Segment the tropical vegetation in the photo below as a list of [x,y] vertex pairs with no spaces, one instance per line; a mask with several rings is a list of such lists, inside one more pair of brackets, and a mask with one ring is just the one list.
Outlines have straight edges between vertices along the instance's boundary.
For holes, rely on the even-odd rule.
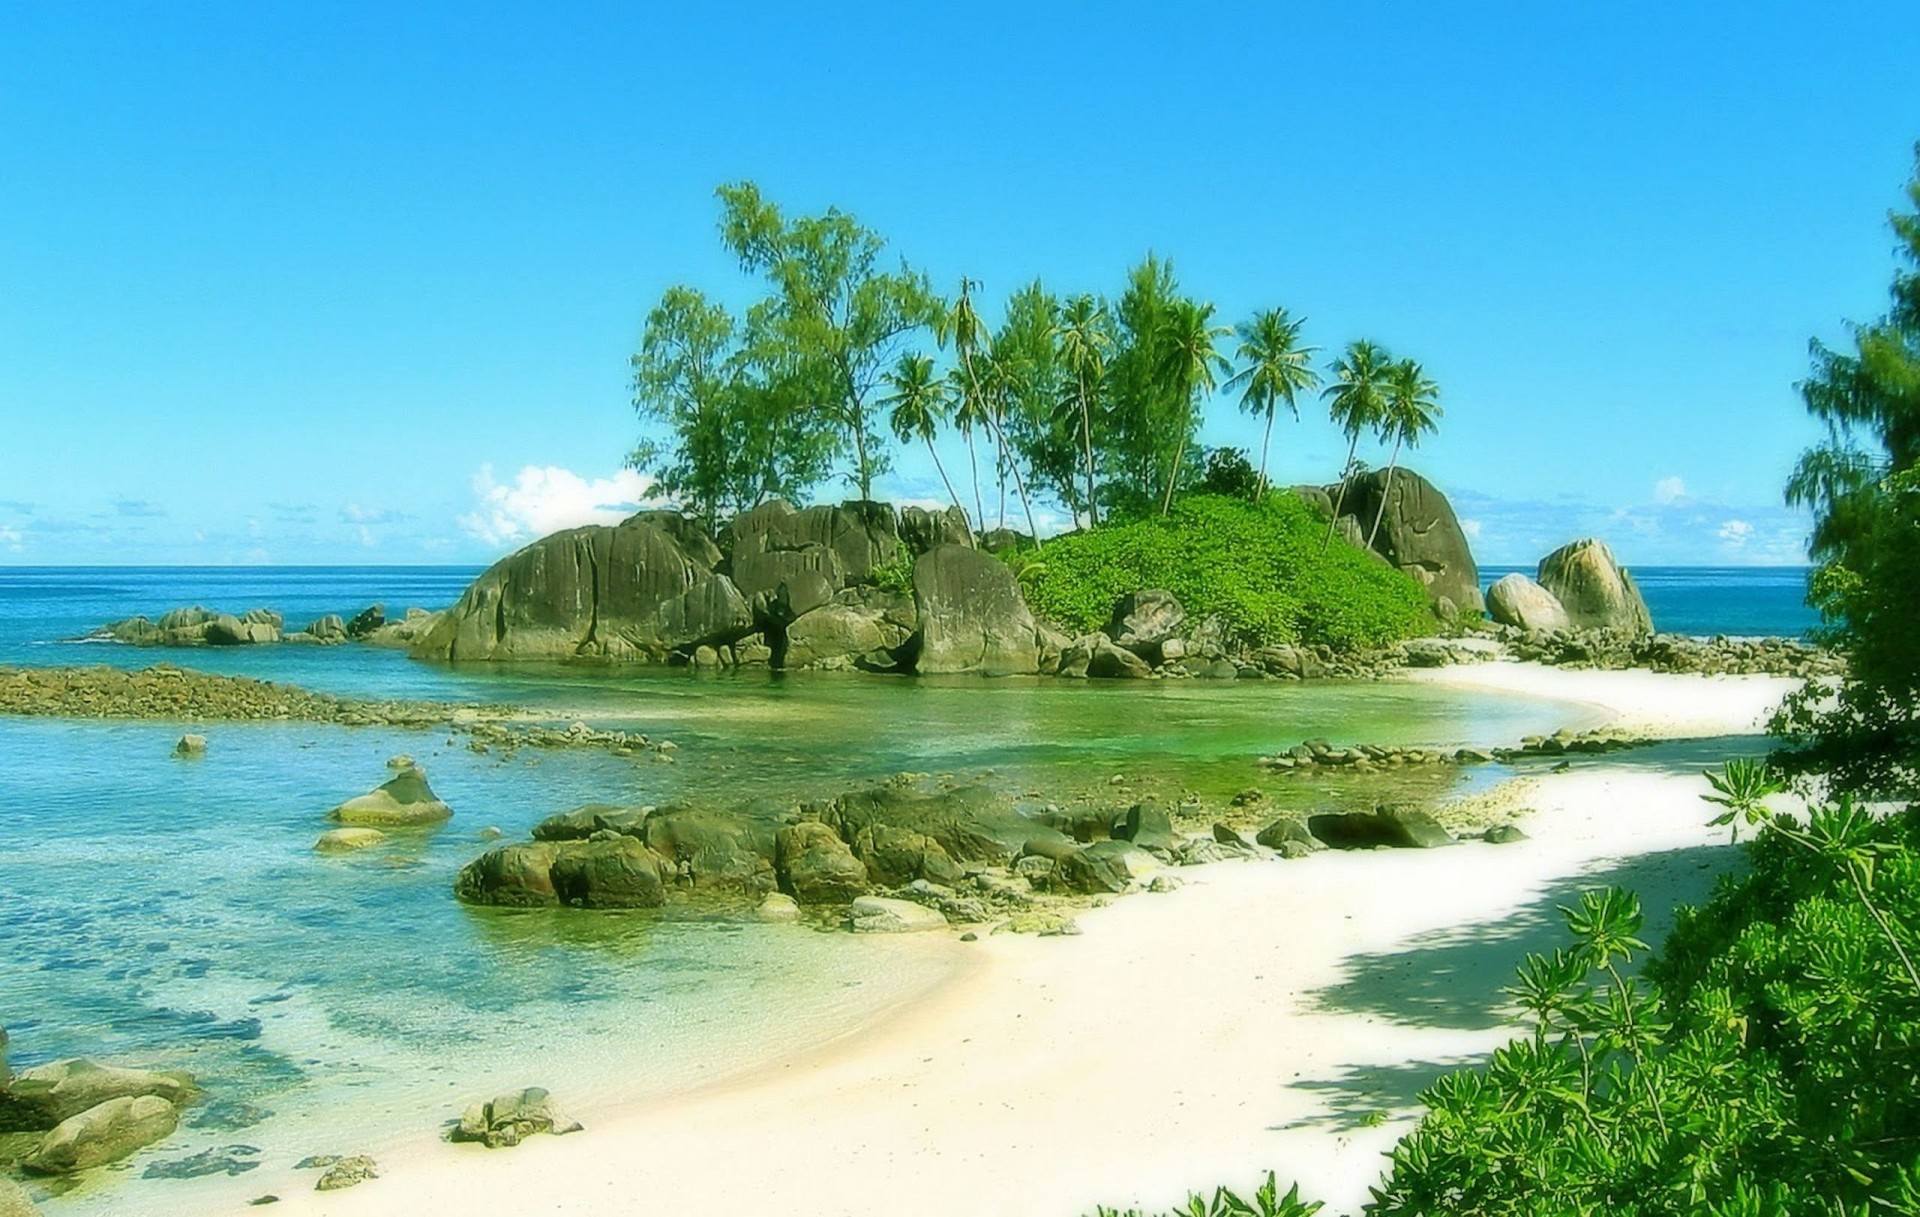
[[[1057,292],[1037,280],[1015,286],[995,308],[983,303],[978,281],[962,277],[947,296],[922,271],[891,255],[882,236],[836,208],[814,216],[790,216],[748,182],[719,187],[721,240],[761,294],[737,311],[692,286],[672,286],[648,315],[633,366],[634,404],[646,426],[630,463],[655,477],[654,489],[712,524],[771,497],[804,498],[835,479],[865,499],[892,463],[894,442],[929,452],[947,498],[968,509],[977,527],[1007,526],[1010,514],[1039,545],[1050,510],[1078,530],[1117,516],[1166,515],[1205,475],[1200,437],[1211,404],[1222,393],[1262,421],[1255,498],[1265,498],[1275,422],[1332,380],[1324,401],[1351,441],[1342,486],[1367,436],[1398,452],[1431,431],[1439,413],[1437,387],[1413,364],[1395,360],[1375,341],[1356,341],[1322,373],[1305,335],[1306,319],[1283,307],[1263,308],[1230,327],[1212,304],[1186,291],[1168,260],[1149,254],[1128,272],[1117,295]],[[965,467],[950,470],[940,447],[950,434],[965,446]]]

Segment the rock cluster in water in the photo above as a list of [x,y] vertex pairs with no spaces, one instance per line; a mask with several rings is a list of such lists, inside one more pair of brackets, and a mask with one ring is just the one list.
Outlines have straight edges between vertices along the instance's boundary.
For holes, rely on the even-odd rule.
[[358,642],[376,646],[404,649],[420,641],[440,615],[421,608],[409,608],[402,619],[387,621],[382,605],[372,605],[347,620],[336,614],[325,614],[297,630],[287,630],[284,613],[259,607],[236,615],[196,606],[171,609],[155,619],[137,616],[110,623],[88,636],[86,640],[111,641],[146,647],[244,646],[281,643],[323,645]]
[[[159,719],[190,721],[303,721],[355,726],[427,727],[451,722],[458,712],[470,717],[496,710],[461,709],[447,703],[353,699],[315,692],[292,685],[241,677],[212,675],[163,664],[135,672],[103,666],[45,668],[0,666],[0,713],[80,718]],[[205,738],[186,737],[183,755],[204,750]]]
[[6,1068],[4,1034],[0,1032],[0,1132],[39,1135],[20,1159],[21,1168],[35,1175],[72,1175],[121,1160],[172,1135],[179,1122],[179,1110],[200,1095],[190,1074],[110,1067],[81,1059],[59,1061],[9,1074]]

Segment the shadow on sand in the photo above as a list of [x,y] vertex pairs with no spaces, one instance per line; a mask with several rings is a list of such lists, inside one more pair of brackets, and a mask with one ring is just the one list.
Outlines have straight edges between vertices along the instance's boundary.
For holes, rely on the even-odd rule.
[[[1322,1011],[1360,1014],[1398,1025],[1465,1031],[1487,1031],[1515,1025],[1518,1015],[1503,992],[1527,954],[1568,944],[1561,907],[1575,905],[1583,891],[1616,885],[1639,894],[1646,920],[1641,938],[1658,945],[1668,935],[1678,908],[1706,901],[1719,878],[1742,867],[1742,853],[1716,844],[1655,852],[1602,863],[1556,881],[1517,910],[1497,920],[1447,928],[1418,936],[1394,952],[1356,954],[1343,962],[1341,978],[1308,997]],[[1418,1109],[1418,1094],[1444,1072],[1480,1063],[1484,1058],[1467,1058],[1353,1066],[1327,1078],[1299,1080],[1292,1085],[1322,1094],[1327,1114],[1310,1122],[1346,1131]],[[1722,765],[1731,756],[1764,756],[1770,742],[1764,736],[1675,741],[1595,758],[1569,758],[1576,769],[1693,774]],[[1521,777],[1540,773],[1543,761],[1520,766]],[[1701,821],[1709,820],[1712,809],[1701,804]]]

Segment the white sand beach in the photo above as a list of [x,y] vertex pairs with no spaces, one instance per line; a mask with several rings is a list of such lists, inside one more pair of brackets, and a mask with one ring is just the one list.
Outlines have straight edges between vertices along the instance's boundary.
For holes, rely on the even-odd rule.
[[[1700,802],[1700,769],[1720,756],[1710,737],[1751,733],[1792,681],[1565,671],[1503,662],[1418,673],[1414,678],[1595,704],[1623,726],[1677,742],[1573,762],[1569,770],[1526,779],[1523,843],[1212,865],[1182,870],[1179,891],[1126,897],[1082,917],[1080,937],[991,936],[950,947],[976,961],[959,979],[859,1037],[724,1085],[632,1108],[579,1109],[586,1132],[496,1151],[437,1140],[438,1113],[424,1113],[419,1144],[381,1159],[382,1178],[344,1192],[314,1194],[311,1172],[258,1172],[259,1189],[282,1197],[274,1211],[322,1215],[499,1213],[591,1215],[775,1211],[795,1217],[875,1213],[1076,1217],[1101,1203],[1159,1208],[1216,1183],[1250,1188],[1268,1168],[1340,1212],[1355,1212],[1386,1165],[1381,1155],[1417,1116],[1417,1092],[1448,1064],[1482,1055],[1511,1035],[1498,995],[1525,951],[1558,942],[1558,913],[1583,886],[1618,882],[1642,894],[1656,941],[1674,903],[1699,900],[1736,857]],[[527,1080],[566,1098],[570,1083],[529,1062]]]

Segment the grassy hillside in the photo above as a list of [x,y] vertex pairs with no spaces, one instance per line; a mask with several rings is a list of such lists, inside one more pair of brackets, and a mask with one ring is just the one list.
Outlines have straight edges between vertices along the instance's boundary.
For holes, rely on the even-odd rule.
[[1326,522],[1311,506],[1287,493],[1273,493],[1258,505],[1234,498],[1200,495],[1179,500],[1168,517],[1150,516],[1048,541],[1043,555],[1022,555],[1034,565],[1022,575],[1026,597],[1036,613],[1062,628],[1081,633],[1104,627],[1119,596],[1150,587],[1174,592],[1192,616],[1220,615],[1240,643],[1253,646],[1291,642],[1326,643],[1340,649],[1371,647],[1418,634],[1433,625],[1425,594],[1415,581],[1338,538],[1326,545]]

